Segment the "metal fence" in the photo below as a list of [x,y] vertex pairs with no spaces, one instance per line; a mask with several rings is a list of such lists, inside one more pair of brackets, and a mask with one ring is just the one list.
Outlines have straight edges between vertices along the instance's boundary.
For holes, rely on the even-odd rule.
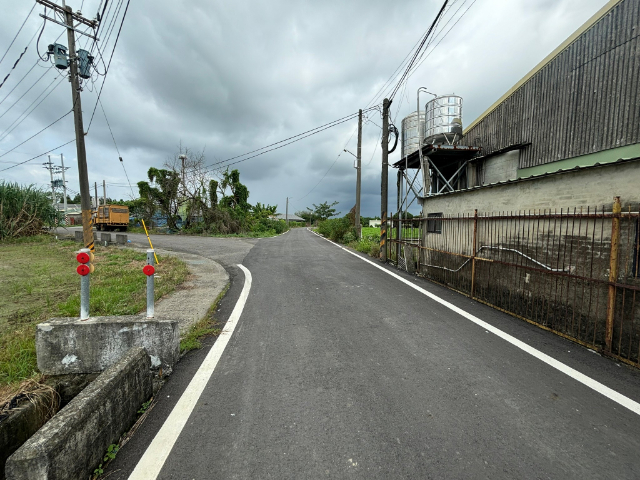
[[447,286],[482,302],[625,362],[640,366],[639,352],[640,348],[640,218],[638,206],[622,208],[617,198],[612,209],[594,208],[492,213],[392,220],[392,234],[389,240],[389,259],[401,268]]

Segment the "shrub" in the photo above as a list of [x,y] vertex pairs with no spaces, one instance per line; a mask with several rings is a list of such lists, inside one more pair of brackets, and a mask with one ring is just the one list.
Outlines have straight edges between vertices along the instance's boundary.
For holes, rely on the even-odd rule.
[[380,255],[380,247],[378,243],[374,243],[376,244],[372,244],[370,248],[369,255],[375,258],[378,258]]
[[53,226],[56,220],[60,218],[60,214],[55,210],[45,192],[33,186],[21,186],[16,183],[7,183],[3,180],[0,184],[0,239],[30,236],[41,234],[43,226]]

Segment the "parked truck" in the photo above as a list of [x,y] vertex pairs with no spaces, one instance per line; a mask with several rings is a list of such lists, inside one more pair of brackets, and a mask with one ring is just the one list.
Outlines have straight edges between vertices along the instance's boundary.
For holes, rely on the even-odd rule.
[[129,210],[127,206],[117,205],[105,205],[103,206],[99,206],[94,217],[94,223],[97,230],[102,231],[116,230],[123,231],[127,230],[129,223]]

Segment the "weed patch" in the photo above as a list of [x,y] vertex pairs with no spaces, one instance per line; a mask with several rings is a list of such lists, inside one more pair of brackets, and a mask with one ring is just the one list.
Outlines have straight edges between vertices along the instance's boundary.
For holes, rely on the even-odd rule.
[[219,304],[219,303],[226,294],[230,286],[229,282],[217,297],[214,303],[209,309],[205,317],[191,327],[188,333],[181,339],[180,346],[180,351],[182,355],[192,350],[198,349],[202,347],[201,338],[210,335],[219,335],[220,331],[219,325],[215,318],[215,313]]
[[[44,236],[16,239],[0,243],[0,300],[0,385],[14,384],[37,374],[35,347],[35,325],[57,315],[74,317],[79,315],[80,283],[75,269],[77,265],[75,255],[79,245],[71,241],[57,241],[53,236]],[[146,261],[146,254],[122,248],[96,246],[95,272],[91,276],[90,309],[91,315],[117,315],[136,314],[146,308],[146,283],[142,268]],[[188,273],[186,265],[175,257],[161,258],[156,270],[156,298],[166,295],[185,279]]]

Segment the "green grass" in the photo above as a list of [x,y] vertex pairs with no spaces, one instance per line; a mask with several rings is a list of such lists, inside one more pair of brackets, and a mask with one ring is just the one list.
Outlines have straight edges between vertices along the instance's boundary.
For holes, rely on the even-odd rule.
[[[78,264],[74,256],[80,245],[70,241],[57,241],[51,236],[24,238],[0,243],[0,306],[0,386],[15,383],[31,377],[37,373],[35,349],[35,324],[57,316],[79,316],[80,280],[75,270]],[[91,276],[90,311],[91,316],[137,314],[146,307],[146,283],[142,268],[146,262],[146,254],[123,248],[96,246],[95,271]],[[160,258],[156,270],[156,299],[170,292],[179,284],[183,282],[188,274],[186,264],[174,257]]]
[[205,317],[191,327],[188,333],[181,339],[180,346],[181,355],[192,350],[198,349],[202,347],[201,340],[204,336],[213,335],[219,335],[221,330],[218,327],[218,323],[215,319],[215,313],[219,304],[219,303],[226,294],[231,284],[228,283],[219,294],[213,304],[209,309]]

